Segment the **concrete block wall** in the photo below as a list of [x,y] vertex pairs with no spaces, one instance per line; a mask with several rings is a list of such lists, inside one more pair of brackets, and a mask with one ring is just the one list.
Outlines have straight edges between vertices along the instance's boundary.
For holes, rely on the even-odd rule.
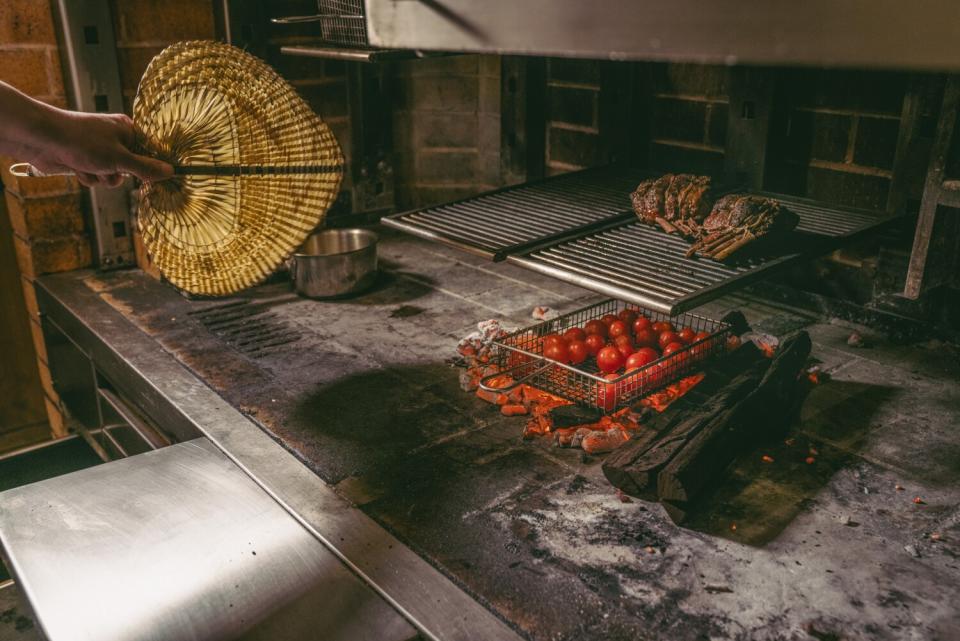
[[498,187],[500,182],[500,60],[498,56],[463,55],[398,62],[391,71],[394,95],[393,124],[397,205],[401,209],[419,207],[465,197]]
[[[38,275],[81,268],[91,264],[91,243],[79,185],[74,178],[54,177],[39,179],[16,179],[7,170],[9,164],[21,159],[1,158],[0,177],[4,186],[4,196],[30,329],[51,432],[56,437],[66,435],[66,429],[58,398],[52,386],[36,301],[34,281]],[[0,4],[0,79],[36,98],[60,107],[66,107],[66,101],[55,30],[49,2],[45,0],[6,0]]]

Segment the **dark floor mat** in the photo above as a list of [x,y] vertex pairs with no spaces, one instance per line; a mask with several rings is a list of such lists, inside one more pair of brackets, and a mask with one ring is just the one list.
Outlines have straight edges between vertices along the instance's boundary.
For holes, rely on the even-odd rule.
[[[83,469],[102,463],[102,461],[82,438],[71,438],[61,442],[0,461],[0,492]],[[0,562],[0,582],[10,578],[6,568]]]

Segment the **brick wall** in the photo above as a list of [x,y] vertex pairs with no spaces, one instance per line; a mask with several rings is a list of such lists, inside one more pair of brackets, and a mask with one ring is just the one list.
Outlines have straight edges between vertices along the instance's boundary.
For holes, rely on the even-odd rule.
[[[88,266],[91,262],[90,238],[85,220],[80,189],[75,179],[59,177],[18,180],[5,171],[14,159],[0,159],[5,198],[20,277],[43,390],[49,423],[54,436],[64,436],[66,432],[58,398],[52,387],[40,325],[33,280],[39,275]],[[45,0],[5,0],[0,6],[0,78],[32,96],[61,107],[66,106],[58,48],[49,2]]]
[[773,190],[799,194],[830,203],[881,210],[885,208],[891,179],[900,123],[900,118],[907,75],[897,73],[830,70],[794,70],[782,72],[779,79],[780,87],[771,128],[768,179],[769,185]]
[[724,67],[692,64],[655,64],[639,70],[652,94],[650,102],[651,132],[649,164],[652,168],[665,171],[722,174],[728,114],[728,102],[726,80],[727,72]]
[[602,163],[602,142],[600,138],[600,62],[591,60],[577,60],[555,58],[547,60],[546,169],[548,176],[588,167]]
[[402,210],[464,197],[500,186],[500,59],[496,56],[465,55],[423,59],[397,63],[391,73],[395,98],[393,118],[397,204]]

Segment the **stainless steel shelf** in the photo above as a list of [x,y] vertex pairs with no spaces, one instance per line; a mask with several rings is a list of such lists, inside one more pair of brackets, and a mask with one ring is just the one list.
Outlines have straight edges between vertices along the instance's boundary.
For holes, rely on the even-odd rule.
[[787,250],[723,263],[706,258],[687,258],[688,241],[637,221],[630,205],[629,194],[648,173],[632,168],[613,166],[577,172],[526,185],[512,187],[436,207],[385,218],[386,225],[495,260],[505,260],[579,286],[672,315],[685,311],[802,259],[820,255],[862,235],[875,232],[897,219],[884,213],[837,207],[798,197],[762,192],[756,193],[777,199],[801,218],[791,237],[778,244]]

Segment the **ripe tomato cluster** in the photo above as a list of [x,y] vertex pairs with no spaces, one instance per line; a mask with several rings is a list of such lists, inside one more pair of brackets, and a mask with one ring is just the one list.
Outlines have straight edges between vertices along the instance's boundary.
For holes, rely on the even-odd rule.
[[[686,346],[708,337],[708,332],[696,332],[690,327],[676,328],[668,321],[653,321],[635,310],[625,308],[616,315],[608,314],[599,319],[590,320],[582,327],[571,327],[562,334],[551,334],[543,337],[543,355],[558,362],[575,365],[581,365],[593,357],[599,370],[607,375],[638,369],[660,358],[682,350]],[[685,353],[677,357],[684,359],[689,355]]]

